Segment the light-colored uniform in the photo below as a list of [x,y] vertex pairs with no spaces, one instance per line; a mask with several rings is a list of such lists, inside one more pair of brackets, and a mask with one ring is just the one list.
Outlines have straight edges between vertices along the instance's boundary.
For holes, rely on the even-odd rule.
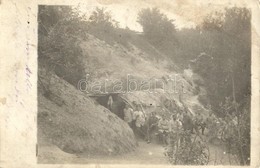
[[125,108],[124,111],[124,121],[128,123],[131,123],[133,120],[133,109],[131,108]]
[[165,119],[160,119],[158,123],[158,127],[160,132],[168,131],[169,129],[169,122]]
[[172,155],[173,153],[175,156],[178,147],[180,143],[180,137],[179,133],[180,133],[182,127],[182,123],[178,120],[171,120],[169,123],[170,138],[170,142],[168,147],[167,152]]
[[136,127],[140,127],[144,125],[145,123],[145,117],[142,111],[135,111],[133,114],[133,120],[135,120],[135,123]]
[[169,130],[170,132],[175,134],[180,132],[181,126],[182,128],[182,123],[178,120],[173,121],[175,120],[171,120],[169,123]]
[[112,96],[109,96],[107,104],[109,110],[112,110],[113,100]]

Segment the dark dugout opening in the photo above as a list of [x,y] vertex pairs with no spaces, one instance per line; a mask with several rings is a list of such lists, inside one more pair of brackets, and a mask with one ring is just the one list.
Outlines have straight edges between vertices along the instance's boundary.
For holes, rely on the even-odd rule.
[[91,95],[90,97],[96,100],[98,103],[106,108],[108,108],[108,102],[109,96],[112,96],[113,102],[111,109],[111,112],[115,114],[120,118],[123,120],[124,118],[124,109],[126,105],[126,102],[119,96],[120,95],[116,93],[114,94],[109,94],[95,95]]

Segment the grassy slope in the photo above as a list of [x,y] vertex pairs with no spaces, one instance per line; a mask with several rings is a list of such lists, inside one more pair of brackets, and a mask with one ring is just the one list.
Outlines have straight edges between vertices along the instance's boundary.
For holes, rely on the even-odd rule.
[[[96,103],[88,97],[68,83],[55,75],[46,73],[46,71],[40,67],[39,72],[39,77],[41,82],[39,86],[38,97],[39,108],[38,115],[38,126],[39,130],[38,139],[41,143],[41,140],[47,140],[51,143],[56,145],[61,149],[69,153],[82,153],[80,152],[89,153],[112,154],[126,153],[133,150],[136,145],[135,139],[132,131],[125,122],[124,122],[115,115]],[[43,87],[47,88],[48,92],[44,91]]]
[[[193,93],[195,92],[195,85],[192,78],[186,77],[180,70],[177,65],[175,65],[171,62],[162,54],[146,41],[141,35],[130,32],[124,36],[125,32],[121,30],[118,34],[122,34],[122,38],[127,38],[127,44],[119,41],[113,43],[109,43],[101,40],[92,35],[88,34],[87,40],[82,42],[81,45],[83,52],[86,57],[88,67],[94,67],[89,71],[93,81],[98,81],[102,83],[107,79],[113,80],[120,79],[118,80],[125,79],[128,74],[134,77],[139,83],[143,80],[159,79],[160,81],[163,77],[171,75],[177,77],[175,80],[181,81],[184,85],[185,92],[182,96],[183,101],[190,110],[194,112],[200,112],[207,113],[198,100],[198,95]],[[153,104],[160,105],[157,98],[160,97],[167,97],[167,99],[174,99],[179,105],[179,93],[178,89],[180,89],[179,83],[176,87],[176,91],[173,93],[167,93],[167,95],[159,89],[156,93],[149,94],[151,93],[137,92],[133,93],[137,100],[141,99],[140,101],[145,104],[151,104],[143,101],[154,102]],[[173,64],[175,69],[169,69],[168,67]],[[170,88],[170,86],[165,85],[164,88]],[[158,60],[154,59],[156,57],[160,58]]]

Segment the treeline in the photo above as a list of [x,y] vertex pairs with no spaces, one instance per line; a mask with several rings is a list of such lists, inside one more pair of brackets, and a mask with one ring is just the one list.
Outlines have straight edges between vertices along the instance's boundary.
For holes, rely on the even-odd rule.
[[197,73],[203,77],[205,86],[208,92],[210,98],[208,102],[202,102],[205,104],[211,104],[214,109],[220,113],[219,108],[220,102],[224,103],[225,97],[232,95],[234,90],[237,102],[245,100],[245,97],[249,96],[251,83],[250,82],[251,48],[251,25],[250,27],[251,16],[250,11],[244,8],[230,8],[221,13],[214,13],[206,17],[202,24],[193,29],[188,29],[176,30],[173,20],[169,20],[166,16],[157,9],[144,9],[139,13],[138,22],[142,25],[145,38],[155,47],[170,58],[183,69],[190,67]]
[[190,68],[202,77],[204,81],[195,81],[198,86],[206,88],[207,95],[203,97],[199,97],[200,102],[208,107],[211,107],[215,115],[224,119],[225,123],[229,123],[233,120],[237,121],[236,124],[226,124],[230,133],[226,133],[229,138],[229,143],[233,151],[237,154],[242,165],[250,163],[250,119],[251,73],[251,14],[249,10],[245,8],[235,8],[228,8],[223,12],[216,12],[209,15],[205,18],[202,24],[193,29],[188,29],[176,30],[173,20],[169,20],[166,16],[157,9],[144,9],[139,13],[138,22],[142,25],[145,38],[161,52],[165,54],[183,69]]

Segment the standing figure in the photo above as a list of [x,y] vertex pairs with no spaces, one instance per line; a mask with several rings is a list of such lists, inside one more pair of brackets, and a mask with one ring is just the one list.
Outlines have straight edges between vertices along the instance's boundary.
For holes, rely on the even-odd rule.
[[175,155],[177,152],[178,148],[180,144],[180,135],[182,127],[182,123],[181,122],[177,117],[177,115],[173,114],[169,123],[169,130],[170,140],[168,148],[167,153],[171,155]]
[[208,134],[207,134],[210,138],[215,136],[216,134],[216,132],[217,128],[216,130],[217,124],[216,125],[217,121],[217,118],[216,120],[215,115],[211,112],[210,112],[208,117],[206,119],[206,125],[208,130]]
[[185,132],[191,133],[193,128],[193,122],[191,117],[189,113],[185,110],[184,111],[183,118],[182,125],[183,123],[183,128]]
[[159,137],[163,144],[163,146],[167,146],[168,144],[167,140],[169,129],[169,124],[166,118],[166,115],[162,115],[162,118],[159,120],[158,125],[159,131],[158,129],[159,135]]
[[112,110],[113,100],[112,96],[110,95],[108,99],[107,106],[110,111]]
[[195,130],[198,134],[199,132],[199,127],[200,127],[202,131],[202,135],[204,135],[204,131],[206,127],[206,123],[205,123],[202,115],[200,114],[202,113],[198,113],[195,118]]
[[124,121],[127,122],[131,129],[132,127],[133,129],[133,109],[129,106],[131,105],[126,104],[125,108],[124,109]]
[[145,123],[145,117],[144,112],[141,111],[141,107],[139,106],[138,106],[136,111],[134,111],[133,116],[133,121],[135,122],[134,127],[134,133],[137,135],[138,134],[142,136],[144,138],[145,136],[144,127],[143,127]]
[[151,141],[151,135],[156,129],[158,124],[158,120],[156,116],[156,113],[155,112],[151,112],[147,117],[146,124],[145,123],[146,129],[146,137],[147,143],[150,143]]

